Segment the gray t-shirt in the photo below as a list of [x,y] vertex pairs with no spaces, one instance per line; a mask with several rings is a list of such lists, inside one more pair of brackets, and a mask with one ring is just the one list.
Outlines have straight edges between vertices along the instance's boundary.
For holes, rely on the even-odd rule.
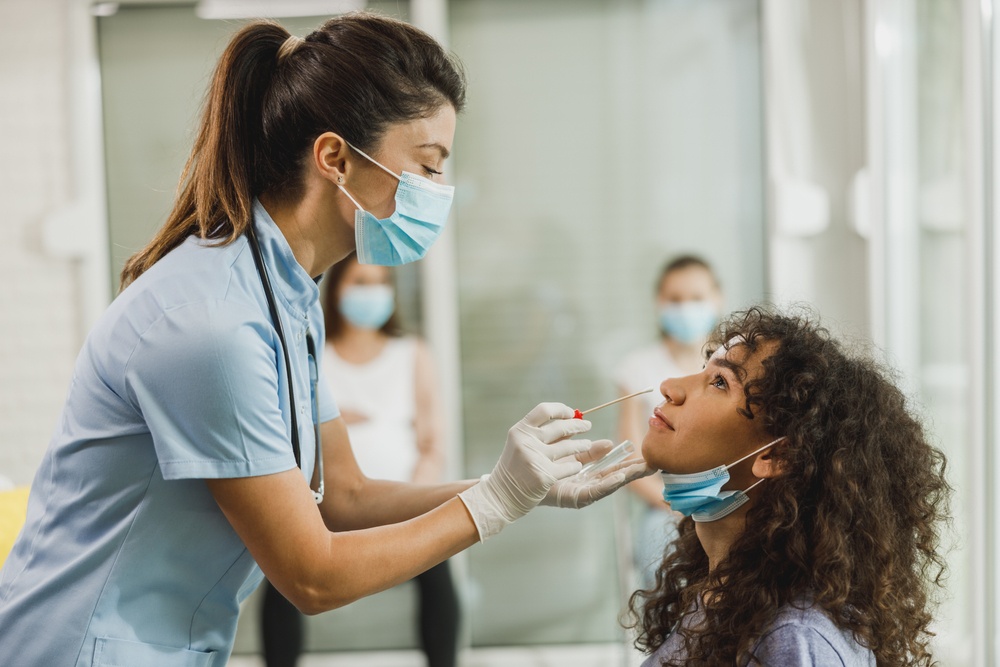
[[[838,627],[824,611],[812,606],[802,609],[786,605],[769,628],[758,641],[753,650],[754,655],[764,666],[787,667],[874,667],[876,663],[873,653],[857,642],[849,630]],[[670,659],[682,665],[686,657],[683,646],[683,638],[676,632],[668,636],[662,646],[643,663],[642,667],[658,667],[666,660]],[[700,623],[703,614],[700,610],[686,616],[682,622],[685,628]]]

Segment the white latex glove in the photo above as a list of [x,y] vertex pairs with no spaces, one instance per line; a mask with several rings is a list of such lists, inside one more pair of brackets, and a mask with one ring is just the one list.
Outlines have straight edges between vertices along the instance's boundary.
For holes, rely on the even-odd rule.
[[591,422],[574,418],[574,409],[559,403],[541,403],[509,430],[504,450],[492,473],[483,477],[480,482],[459,494],[472,516],[482,542],[500,532],[505,526],[528,513],[545,497],[550,487],[559,480],[579,472],[583,465],[575,454],[591,450],[592,444],[589,440],[564,440],[574,435],[588,431],[591,427]]
[[[549,490],[541,505],[575,509],[583,508],[613,493],[623,486],[637,479],[653,474],[656,470],[648,467],[643,459],[632,457],[596,475],[582,478],[579,473],[556,482]],[[608,440],[594,441],[590,450],[575,456],[583,464],[600,459],[612,449],[612,442]]]

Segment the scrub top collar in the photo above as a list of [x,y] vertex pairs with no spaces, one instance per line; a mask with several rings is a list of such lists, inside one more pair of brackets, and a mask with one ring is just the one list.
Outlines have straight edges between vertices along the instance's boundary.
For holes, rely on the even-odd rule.
[[314,280],[297,261],[287,241],[281,231],[261,203],[255,198],[253,202],[253,221],[262,253],[276,297],[281,300],[284,306],[296,316],[305,317],[309,309],[319,298],[318,281]]

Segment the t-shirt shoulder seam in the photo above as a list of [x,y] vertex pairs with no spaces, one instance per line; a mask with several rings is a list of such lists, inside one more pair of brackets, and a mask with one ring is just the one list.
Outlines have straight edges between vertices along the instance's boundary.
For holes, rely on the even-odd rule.
[[763,635],[758,643],[758,646],[763,643],[766,639],[781,629],[793,627],[799,629],[804,630],[809,634],[818,636],[830,649],[834,653],[840,658],[842,666],[845,665],[842,653],[832,641],[827,637],[825,633],[818,629],[814,626],[797,619],[789,619],[783,621],[771,628]]
[[[124,379],[127,375],[128,369],[136,351],[148,333],[165,319],[168,314],[173,314],[186,308],[204,305],[213,302],[226,304],[253,314],[259,317],[261,322],[267,321],[259,311],[250,304],[230,300],[226,298],[204,298],[196,300],[189,301],[162,309],[157,317],[153,318],[143,330],[135,336],[135,340],[127,358],[122,367],[123,386],[126,386]],[[226,292],[228,296],[228,286]]]
[[229,274],[223,294],[223,300],[228,302],[233,284],[233,279],[236,273],[235,266],[249,246],[248,243],[243,245],[233,256],[232,261],[228,264]]

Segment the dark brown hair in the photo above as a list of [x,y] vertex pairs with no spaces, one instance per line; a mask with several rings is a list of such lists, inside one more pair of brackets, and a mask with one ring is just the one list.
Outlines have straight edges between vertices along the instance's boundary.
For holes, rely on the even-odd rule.
[[331,130],[367,153],[373,150],[391,124],[432,115],[443,105],[451,104],[458,113],[465,104],[465,80],[458,63],[429,35],[403,22],[364,11],[331,18],[280,59],[277,53],[290,35],[284,27],[272,21],[255,21],[243,27],[233,36],[216,67],[193,148],[180,179],[179,194],[164,226],[147,246],[129,259],[120,275],[123,288],[192,234],[224,244],[236,241],[250,222],[252,198],[266,192],[287,200],[300,194],[303,162],[316,137]]
[[708,261],[694,254],[683,254],[675,257],[667,261],[659,273],[654,288],[654,294],[659,294],[668,275],[674,272],[694,267],[703,269],[708,272],[716,288],[721,288],[718,278]]
[[[344,318],[339,309],[339,289],[344,276],[348,268],[357,262],[356,252],[352,252],[342,260],[334,264],[327,272],[324,278],[325,293],[323,305],[326,341],[336,339],[344,330]],[[387,336],[400,337],[403,333],[395,310],[379,331]],[[386,270],[392,272],[387,266]]]
[[734,542],[727,557],[711,572],[691,518],[682,519],[679,537],[657,571],[655,588],[633,594],[629,605],[639,630],[636,646],[651,651],[659,647],[686,614],[704,600],[705,621],[694,630],[680,629],[688,656],[683,665],[757,664],[752,648],[784,605],[814,604],[873,652],[878,666],[932,665],[929,647],[932,599],[931,589],[942,584],[945,568],[939,534],[946,519],[950,488],[945,479],[945,456],[930,443],[889,371],[868,356],[849,353],[806,315],[790,316],[757,307],[732,316],[718,328],[709,345],[715,349],[729,340],[748,347],[751,354],[772,343],[759,375],[744,384],[745,402],[739,413],[759,421],[770,438],[787,437],[771,451],[783,473],[761,485],[746,518],[747,529]]

